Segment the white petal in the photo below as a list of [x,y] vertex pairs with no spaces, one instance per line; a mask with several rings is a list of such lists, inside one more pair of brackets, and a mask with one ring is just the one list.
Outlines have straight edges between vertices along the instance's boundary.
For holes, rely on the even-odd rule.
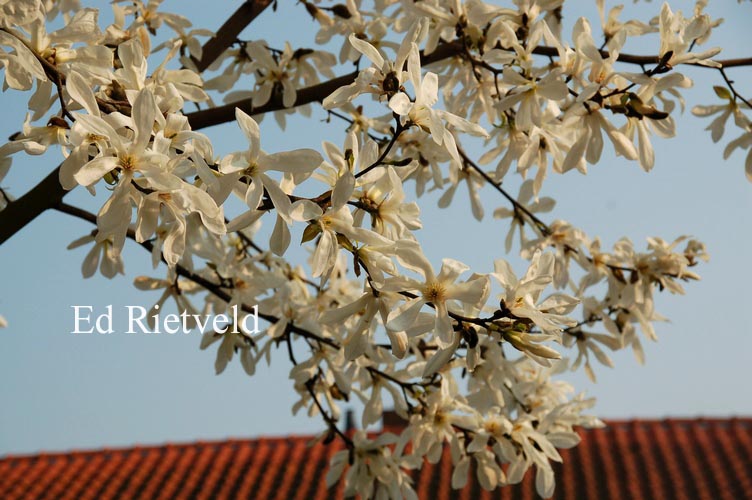
[[260,149],[260,130],[256,121],[251,117],[239,108],[235,108],[235,113],[236,119],[241,129],[244,133],[250,145],[249,151],[250,153],[250,158],[253,162],[258,157]]
[[89,162],[85,165],[77,172],[73,176],[76,181],[81,185],[85,186],[89,186],[100,180],[105,175],[118,166],[118,159],[114,157],[99,157]]
[[92,89],[83,77],[75,71],[70,71],[66,78],[66,89],[71,97],[77,102],[90,114],[96,116],[100,116],[100,112]]
[[356,37],[353,33],[349,38],[350,44],[358,51],[370,59],[377,68],[381,70],[384,65],[384,60],[378,50],[369,43]]
[[296,150],[276,153],[268,155],[262,155],[259,159],[259,165],[266,170],[272,170],[296,174],[309,173],[316,169],[323,161],[321,154],[312,149],[298,149]]
[[393,110],[396,113],[401,116],[406,116],[409,112],[412,107],[412,103],[407,95],[401,92],[399,92],[392,97],[389,102],[389,108]]
[[459,344],[459,336],[456,336],[455,342],[443,349],[438,350],[428,361],[425,366],[422,376],[425,378],[430,377],[446,365],[452,358]]
[[147,89],[140,91],[133,105],[132,115],[134,120],[135,132],[135,139],[130,151],[139,153],[145,149],[151,138],[157,111],[156,103],[153,94]]
[[281,216],[278,216],[270,239],[270,248],[275,255],[282,256],[288,248],[291,241],[291,235],[286,222]]
[[345,205],[349,201],[354,189],[356,180],[353,174],[348,169],[337,181],[332,191],[331,199],[332,209],[335,210]]
[[287,194],[282,190],[277,182],[264,174],[260,174],[260,178],[271,200],[280,216],[281,216],[287,221],[291,222],[290,216],[291,206],[290,200]]
[[396,309],[390,312],[386,327],[395,331],[404,331],[412,325],[417,317],[425,301],[422,297],[417,297],[406,302]]

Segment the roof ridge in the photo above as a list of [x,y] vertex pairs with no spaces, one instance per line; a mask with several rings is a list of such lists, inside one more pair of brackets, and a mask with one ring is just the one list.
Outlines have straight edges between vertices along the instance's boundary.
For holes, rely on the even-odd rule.
[[0,454],[0,461],[29,458],[53,458],[63,456],[70,457],[75,456],[98,455],[109,453],[132,452],[140,451],[145,452],[153,450],[177,449],[234,445],[249,445],[263,442],[267,444],[272,444],[305,441],[313,443],[320,437],[316,434],[292,434],[288,435],[241,437],[230,437],[222,439],[200,439],[180,442],[170,441],[149,444],[137,443],[132,445],[108,446],[63,450],[28,452]]
[[[234,445],[252,445],[260,443],[271,444],[291,443],[305,441],[307,445],[314,445],[320,435],[314,434],[292,434],[288,435],[241,437],[230,437],[222,439],[203,439],[180,442],[169,441],[149,444],[137,443],[132,445],[116,446],[108,446],[89,448],[63,450],[14,453],[4,455],[0,454],[0,461],[11,460],[45,458],[99,456],[103,454],[141,451],[143,453],[156,450],[194,448],[201,447],[212,447]],[[605,419],[606,429],[610,428],[631,427],[637,425],[689,425],[693,424],[708,425],[719,425],[723,426],[739,423],[745,426],[752,425],[752,416],[710,417],[701,416],[697,417],[630,418],[626,419]],[[399,431],[399,427],[389,426],[375,433],[386,431]],[[586,432],[591,429],[578,428]]]

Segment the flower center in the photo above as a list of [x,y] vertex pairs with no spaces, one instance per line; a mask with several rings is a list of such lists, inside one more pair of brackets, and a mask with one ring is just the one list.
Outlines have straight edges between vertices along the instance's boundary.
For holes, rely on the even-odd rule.
[[438,282],[433,282],[428,284],[427,284],[423,292],[423,297],[429,302],[433,303],[442,302],[445,300],[446,288],[442,283]]
[[48,47],[42,51],[41,57],[51,64],[52,66],[56,66],[56,48],[52,48]]
[[442,426],[446,421],[447,420],[445,414],[442,412],[436,412],[434,416],[434,424],[437,426]]
[[131,155],[125,155],[119,158],[119,166],[124,170],[134,170],[136,166],[136,159]]
[[502,422],[497,419],[492,419],[484,422],[484,430],[489,434],[495,437],[499,437],[503,435],[505,430]]
[[363,207],[366,211],[372,214],[378,214],[380,205],[374,200],[369,197],[368,194],[364,194],[359,200]]
[[249,164],[244,171],[244,174],[248,176],[252,177],[256,174],[258,167],[256,163],[249,163]]
[[102,141],[108,139],[104,136],[98,134],[90,133],[87,136],[87,141],[91,143]]

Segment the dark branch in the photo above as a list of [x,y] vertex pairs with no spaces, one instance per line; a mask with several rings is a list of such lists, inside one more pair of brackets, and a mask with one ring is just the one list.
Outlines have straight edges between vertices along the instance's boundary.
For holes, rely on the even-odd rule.
[[[37,216],[60,200],[66,193],[58,184],[40,184],[0,213],[0,245]],[[267,104],[254,108],[250,99],[187,114],[193,130],[197,130],[234,120],[235,107],[239,108],[251,115],[261,114],[284,109],[280,97],[275,97]],[[357,71],[325,82],[298,90],[294,107],[321,101],[339,87],[352,83],[358,75]],[[425,66],[452,57],[463,57],[463,45],[458,41],[440,44],[430,55],[421,54],[421,64]],[[237,29],[236,23],[242,18],[246,24],[253,20],[272,0],[258,0],[246,3],[231,17],[239,16],[238,20],[233,22],[233,29]],[[210,54],[217,58],[224,49],[208,51],[210,43],[218,44],[220,39],[229,46],[235,39],[220,33],[206,44],[201,63],[207,66],[212,62]],[[660,56],[644,56],[625,54],[620,54],[618,58],[620,62],[643,65],[658,64],[661,60]],[[9,210],[13,204],[22,204],[30,213],[23,217],[24,223],[20,225],[12,222]],[[740,66],[752,66],[752,58],[739,58],[717,61],[725,68]],[[534,49],[532,53],[553,57],[559,54],[554,47],[541,46]],[[59,166],[43,182],[58,176]],[[245,17],[238,15],[245,8]],[[604,57],[608,56],[608,52],[600,51]]]
[[[67,193],[59,183],[59,165],[42,181],[16,201],[9,203],[5,209],[0,212],[0,245],[1,245],[46,210],[53,207],[60,202]],[[199,72],[208,67],[228,47],[233,43],[238,33],[254,19],[270,4],[272,0],[252,0],[244,3],[219,30],[218,35],[207,42],[204,46]],[[50,65],[44,58],[38,57],[46,72],[59,86],[64,84],[64,75],[60,75],[54,66]],[[239,31],[229,38],[228,33],[235,29]]]
[[198,62],[194,58],[198,71],[202,72],[210,66],[237,38],[240,33],[260,14],[272,3],[272,0],[250,0],[245,2],[238,9],[217,31],[215,36],[206,42],[202,50],[202,59]]
[[28,224],[43,212],[61,201],[67,192],[62,187],[59,180],[59,166],[48,175],[44,179],[25,195],[9,204],[0,214],[0,245]]
[[[225,123],[235,119],[235,108],[239,108],[250,115],[263,114],[284,109],[281,96],[274,96],[269,102],[261,106],[254,107],[250,98],[215,107],[194,112],[187,114],[191,127],[195,130]],[[320,102],[340,87],[353,83],[358,75],[358,70],[324,82],[297,90],[296,100],[290,109],[315,102]],[[441,44],[435,51],[428,55],[421,54],[421,64],[424,66],[461,54],[461,45],[457,42]]]

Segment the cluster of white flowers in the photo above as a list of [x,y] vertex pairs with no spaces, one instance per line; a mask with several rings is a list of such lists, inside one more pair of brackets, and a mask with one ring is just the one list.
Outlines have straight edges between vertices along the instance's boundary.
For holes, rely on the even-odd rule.
[[[687,16],[664,5],[652,22],[621,21],[619,6],[607,13],[601,0],[602,44],[586,18],[576,21],[568,44],[561,22],[563,0],[517,0],[507,9],[477,0],[377,0],[370,10],[359,0],[329,6],[303,0],[298,7],[317,24],[316,44],[342,43],[338,57],[323,50],[274,48],[264,40],[230,40],[204,76],[196,64],[205,55],[199,38],[212,35],[179,15],[161,12],[161,1],[114,1],[115,23],[101,30],[96,9],[82,9],[78,0],[0,0],[0,57],[6,88],[33,92],[23,129],[0,149],[0,182],[6,176],[15,153],[43,154],[54,146],[63,154],[58,177],[63,188],[109,189],[110,195],[95,217],[96,230],[69,246],[93,245],[83,264],[84,278],[99,272],[109,278],[125,272],[121,251],[127,238],[141,244],[167,266],[167,278],[136,278],[138,289],[164,291],[157,305],[172,297],[181,311],[225,313],[235,305],[250,315],[254,304],[267,327],[260,333],[207,333],[200,347],[218,342],[216,370],[221,373],[236,353],[249,376],[261,360],[282,356],[294,363],[290,375],[299,398],[293,409],[324,417],[327,439],[343,439],[347,448],[333,457],[327,483],[344,478],[346,493],[380,497],[414,497],[408,470],[439,458],[445,445],[451,450],[454,488],[465,486],[472,462],[479,482],[486,490],[519,482],[534,465],[538,492],[546,498],[554,492],[552,461],[562,461],[557,449],[577,445],[576,426],[595,427],[603,423],[584,412],[594,404],[554,378],[560,371],[581,367],[594,379],[591,356],[607,367],[613,363],[604,351],[631,347],[642,362],[641,337],[656,339],[654,291],[684,292],[680,282],[699,279],[691,268],[708,257],[702,243],[682,236],[672,242],[652,237],[643,253],[623,238],[609,250],[566,221],[540,219],[555,206],[551,198],[539,196],[548,172],[581,171],[600,160],[605,141],[620,155],[649,170],[656,164],[651,139],[675,135],[674,112],[691,81],[675,69],[685,63],[720,69],[728,86],[715,88],[724,104],[694,108],[695,115],[718,115],[709,127],[716,142],[730,117],[744,130],[725,150],[748,149],[747,174],[752,181],[752,123],[745,113],[750,106],[726,77],[716,49],[694,51],[719,23],[703,12],[704,0]],[[521,278],[494,248],[485,273],[446,257],[437,271],[419,243],[420,209],[405,187],[413,182],[417,200],[428,190],[441,190],[440,207],[449,206],[462,182],[467,184],[474,218],[485,217],[479,189],[499,192],[492,224],[508,224],[506,252],[517,246],[530,265]],[[343,118],[344,140],[292,151],[264,152],[255,113],[273,111],[281,127],[292,110],[310,114],[315,101],[319,115]],[[363,429],[381,421],[385,392],[407,424],[401,435],[346,434],[340,427],[340,405],[354,396],[364,402]],[[212,103],[219,93],[239,106],[213,123],[236,120],[249,144],[220,155],[193,119],[225,108]],[[306,269],[285,259],[295,225],[312,253]],[[647,57],[622,54],[629,37],[656,36],[655,52]],[[514,166],[525,180],[516,198],[501,187]],[[335,78],[339,64],[359,60],[359,70],[348,79]],[[474,160],[462,142],[483,140],[486,151]],[[267,245],[255,237],[264,221],[274,226]],[[243,209],[228,221],[226,208],[237,197]],[[58,15],[65,20],[63,28],[48,33],[45,26]],[[253,80],[249,91],[232,91],[239,81]],[[3,189],[0,210],[15,202]],[[187,103],[204,106],[198,114],[184,112]],[[561,353],[577,346],[572,364]],[[66,204],[57,209],[88,218]],[[628,73],[630,62],[644,70]]]

